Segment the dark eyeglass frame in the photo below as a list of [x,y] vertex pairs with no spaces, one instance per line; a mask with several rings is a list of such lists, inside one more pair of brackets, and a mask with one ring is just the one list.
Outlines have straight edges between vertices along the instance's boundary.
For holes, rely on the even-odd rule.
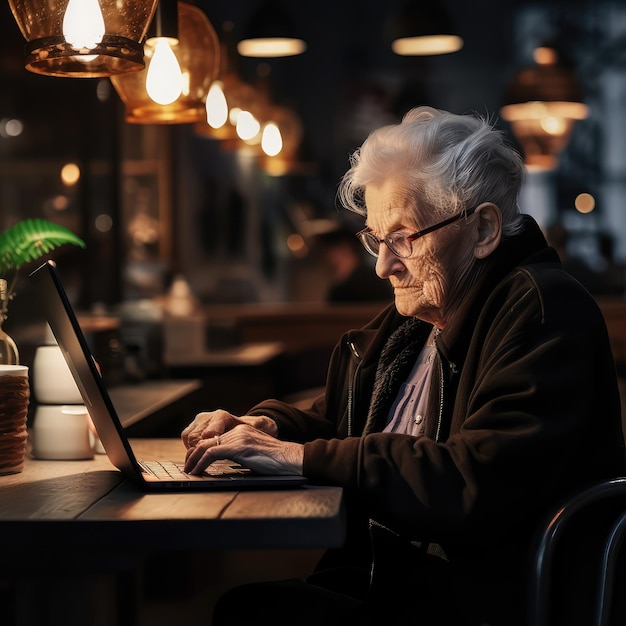
[[[404,259],[412,256],[413,252],[411,243],[418,239],[457,221],[464,217],[468,217],[472,215],[478,207],[464,210],[457,214],[440,222],[421,230],[407,235],[399,231],[395,231],[386,235],[383,239],[377,239],[369,228],[365,228],[356,234],[368,253],[375,257],[379,257],[379,252],[375,252],[371,244],[377,243],[380,250],[380,243],[384,243],[387,247],[396,257]],[[409,255],[402,255],[393,249],[393,241],[389,238],[393,235],[400,235],[409,243],[410,251]]]

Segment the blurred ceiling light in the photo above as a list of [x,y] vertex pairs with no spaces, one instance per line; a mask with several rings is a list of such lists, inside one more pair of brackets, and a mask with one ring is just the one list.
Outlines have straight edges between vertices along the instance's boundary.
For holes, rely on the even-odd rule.
[[155,38],[153,57],[146,75],[146,92],[153,101],[161,105],[168,105],[177,100],[183,92],[184,83],[182,70],[172,49],[173,44],[165,37]]
[[575,198],[574,205],[577,211],[581,213],[586,214],[592,212],[595,208],[595,200],[594,196],[589,193],[584,192],[580,194]]
[[227,100],[224,91],[224,84],[220,81],[216,79],[210,87],[206,102],[207,122],[212,129],[218,129],[225,125],[229,119],[229,113]]
[[[241,81],[236,75],[228,74],[221,80],[216,82],[216,90],[221,88],[226,102],[227,114],[227,120],[224,120],[224,109],[217,112],[213,109],[209,110],[209,103],[207,99],[207,110],[205,120],[194,127],[195,133],[220,140],[224,148],[229,150],[258,145],[261,140],[261,124],[265,121],[260,114],[260,93],[251,85]],[[212,102],[214,105],[219,100],[223,106],[220,93],[214,90]],[[223,123],[218,125],[223,119]]]
[[407,3],[395,17],[392,27],[392,40],[391,47],[393,52],[402,56],[419,56],[449,54],[460,50],[463,46],[463,40],[453,27],[449,16],[442,4],[436,1],[426,2],[415,0]]
[[502,118],[511,123],[513,131],[523,150],[527,167],[531,170],[554,170],[558,163],[558,156],[568,143],[575,121],[585,119],[588,114],[588,108],[583,102],[581,86],[573,70],[558,65],[558,57],[556,51],[552,48],[544,46],[536,49],[534,55],[535,65],[518,71],[505,96],[505,103],[501,110]]
[[296,258],[305,258],[309,251],[308,247],[304,239],[301,235],[296,233],[291,233],[287,238],[287,247]]
[[250,111],[245,110],[241,110],[237,116],[236,125],[236,130],[239,137],[246,142],[252,141],[259,135],[261,128],[260,122],[256,118]]
[[80,178],[81,173],[79,168],[77,164],[73,163],[67,163],[62,167],[61,172],[61,179],[63,183],[67,186],[72,186],[76,184]]
[[24,127],[23,123],[21,120],[13,118],[5,118],[0,121],[0,137],[5,138],[13,137],[17,137],[23,133]]
[[270,157],[278,155],[281,151],[283,147],[282,137],[278,127],[272,120],[264,125],[262,134],[261,145],[263,152]]
[[95,228],[100,232],[104,233],[108,232],[112,229],[113,225],[113,221],[110,215],[104,214],[100,214],[95,218],[94,224]]
[[64,2],[57,0],[8,0],[12,13],[27,43],[25,65],[27,70],[40,74],[65,77],[104,77],[124,73],[140,71],[144,66],[142,41],[155,11],[157,0],[71,0]]
[[[178,43],[174,43],[170,27],[165,28],[163,24],[155,24],[155,34],[162,34],[147,39],[144,47],[146,69],[140,72],[110,77],[112,84],[125,105],[126,122],[142,124],[169,124],[194,123],[206,117],[206,99],[213,80],[218,76],[220,54],[218,38],[205,13],[189,3],[173,0],[160,0],[159,4],[171,3],[177,8],[177,35]],[[153,70],[157,67],[159,51],[168,56],[170,50],[173,54],[176,64],[169,57],[169,72],[154,74]],[[156,45],[165,35],[168,40],[168,51]]]
[[240,87],[241,81],[236,70],[236,63],[234,47],[230,35],[232,28],[232,23],[228,22],[222,25],[223,35],[221,40],[220,63],[220,69],[218,77],[211,85],[206,101],[206,117],[194,125],[194,131],[200,135],[220,140],[227,144],[237,145],[238,139],[235,128],[236,119],[231,122],[231,112],[234,95]]
[[[290,173],[298,166],[298,153],[302,139],[303,129],[300,119],[292,108],[285,106],[274,106],[268,113],[268,122],[265,126],[262,142],[263,152],[260,157],[260,167],[267,173],[273,176],[281,176]],[[264,147],[263,140],[267,143]],[[265,136],[268,131],[269,137]]]
[[69,200],[67,196],[63,195],[58,195],[51,199],[51,205],[54,210],[60,212],[67,210],[69,204]]
[[297,34],[291,17],[284,9],[279,0],[265,0],[255,14],[250,17],[248,29],[244,37],[237,45],[237,50],[241,56],[267,58],[282,57],[298,55],[306,51],[307,45]]
[[179,44],[178,33],[178,17],[177,0],[159,0],[155,16],[151,25],[145,45],[153,53],[146,75],[146,92],[153,101],[161,105],[169,105],[178,99],[182,93],[184,84],[182,70],[172,48]]

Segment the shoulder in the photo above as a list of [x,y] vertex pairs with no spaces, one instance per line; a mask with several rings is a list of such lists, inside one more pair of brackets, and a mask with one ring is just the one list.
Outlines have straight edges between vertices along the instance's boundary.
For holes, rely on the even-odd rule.
[[588,290],[557,263],[541,263],[532,265],[522,265],[515,269],[500,283],[491,296],[496,304],[512,319],[519,317],[531,318],[542,324],[576,328],[585,333],[589,332],[594,328],[605,328],[604,319],[598,304]]

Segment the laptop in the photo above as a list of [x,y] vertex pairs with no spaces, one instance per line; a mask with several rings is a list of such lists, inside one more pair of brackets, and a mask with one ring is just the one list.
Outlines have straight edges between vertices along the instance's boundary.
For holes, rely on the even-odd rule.
[[[109,459],[125,476],[146,491],[175,490],[203,491],[281,488],[297,487],[307,482],[301,475],[262,475],[231,461],[216,461],[203,476],[195,476],[175,471],[184,464],[167,459],[140,460],[136,458],[95,362],[62,283],[59,273],[53,261],[48,261],[34,271],[30,275],[40,297],[44,315],[62,351]],[[181,457],[185,456],[181,439]]]

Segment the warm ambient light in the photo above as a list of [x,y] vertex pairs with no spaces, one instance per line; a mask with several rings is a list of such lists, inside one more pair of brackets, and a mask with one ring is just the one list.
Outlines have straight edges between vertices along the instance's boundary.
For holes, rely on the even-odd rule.
[[156,8],[157,0],[71,0],[65,3],[54,0],[8,0],[12,13],[27,43],[25,65],[27,70],[40,74],[65,77],[103,77],[139,71],[144,67],[142,42]]
[[400,38],[392,42],[392,51],[397,54],[403,56],[415,56],[436,55],[452,53],[460,50],[463,46],[463,39],[455,35],[434,35],[430,36],[421,36]]
[[150,98],[159,105],[167,105],[176,101],[182,93],[183,77],[179,63],[171,47],[176,44],[166,37],[159,37],[154,39],[153,48],[146,42],[146,54],[151,55],[151,61],[147,70],[146,83],[146,91]]
[[70,46],[76,50],[87,49],[92,49],[96,47],[100,44],[105,33],[105,26],[104,21],[98,0],[70,0],[67,6],[63,20],[63,33]]
[[160,105],[169,105],[176,101],[184,91],[183,74],[178,60],[173,49],[179,44],[178,23],[178,9],[177,0],[159,0],[156,13],[150,28],[144,47],[145,55],[151,58],[146,74],[146,92],[153,101]]
[[575,121],[585,119],[588,114],[588,108],[582,101],[582,92],[574,72],[570,69],[559,66],[556,51],[552,48],[543,46],[536,49],[534,53],[535,66],[521,70],[515,77],[508,89],[501,112],[502,118],[511,123],[512,129],[522,148],[527,167],[532,170],[554,170],[558,163],[558,156],[568,143]]
[[275,38],[257,39],[249,39],[241,40],[236,47],[240,55],[247,57],[266,58],[273,58],[299,55],[305,52],[307,47],[303,40],[295,38],[285,38],[273,37]]
[[291,17],[280,0],[263,0],[255,14],[250,17],[245,34],[237,45],[237,50],[242,57],[271,58],[299,55],[305,52],[307,48],[306,43],[299,37],[294,23]]
[[574,205],[577,211],[583,214],[591,213],[595,208],[595,198],[591,194],[587,193],[581,193],[575,198]]
[[460,50],[463,46],[463,40],[454,27],[447,11],[440,2],[417,2],[413,0],[409,0],[394,17],[391,24],[391,47],[393,52],[402,56],[417,56],[449,54]]
[[302,124],[299,117],[291,107],[283,106],[274,106],[268,111],[266,129],[270,124],[275,126],[280,135],[280,150],[274,154],[270,154],[266,149],[264,154],[260,155],[259,164],[263,171],[272,176],[282,176],[294,171],[298,166],[298,151],[301,143],[303,132]]
[[229,115],[228,105],[221,81],[214,81],[209,90],[206,102],[207,122],[213,129],[218,129],[222,127],[227,123]]
[[[155,60],[154,44],[147,40],[145,47],[146,53],[144,59],[147,68],[140,72],[110,77],[112,84],[125,105],[126,122],[142,124],[174,124],[195,123],[206,119],[206,100],[211,84],[217,76],[220,65],[220,50],[217,35],[206,15],[202,10],[186,2],[177,1],[177,26],[178,44],[170,48],[176,59],[179,70],[169,84],[158,80],[150,89],[169,87],[173,91],[166,96],[157,96],[165,104],[158,104],[148,93],[148,78]],[[171,99],[176,92],[178,97]]]
[[264,153],[269,156],[276,156],[282,151],[283,143],[280,131],[277,125],[273,122],[268,122],[264,127],[262,135],[261,146]]
[[237,134],[243,141],[251,141],[260,133],[260,124],[253,114],[246,110],[242,110],[237,114],[236,128]]
[[67,163],[62,167],[61,172],[61,179],[63,183],[67,186],[72,186],[76,184],[80,178],[81,173],[79,168],[77,164],[73,163]]

